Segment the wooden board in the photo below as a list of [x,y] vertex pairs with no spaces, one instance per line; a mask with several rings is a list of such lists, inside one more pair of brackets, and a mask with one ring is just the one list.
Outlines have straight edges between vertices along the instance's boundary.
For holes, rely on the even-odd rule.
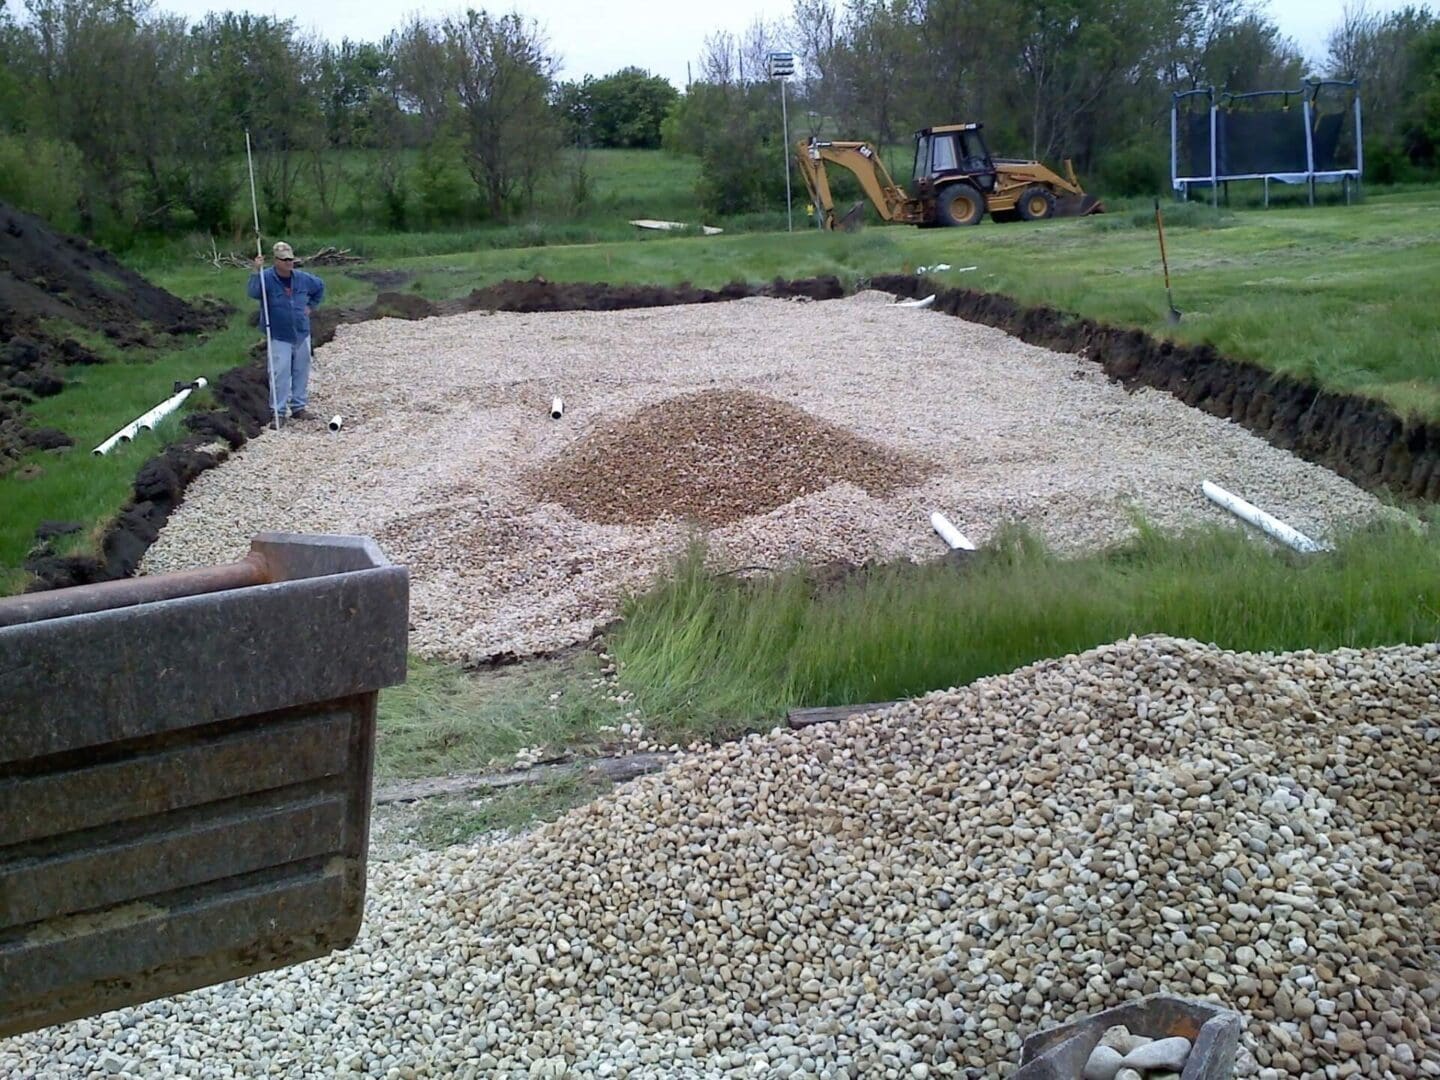
[[788,724],[793,730],[841,720],[858,715],[890,708],[900,703],[899,701],[886,701],[873,703],[843,706],[791,709],[786,716]]

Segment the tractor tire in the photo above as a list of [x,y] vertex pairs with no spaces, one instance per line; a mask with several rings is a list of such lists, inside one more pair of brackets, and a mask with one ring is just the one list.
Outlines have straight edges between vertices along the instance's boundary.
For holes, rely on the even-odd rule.
[[1017,203],[1017,210],[1022,220],[1029,221],[1045,220],[1054,216],[1056,203],[1055,196],[1047,189],[1037,185],[1026,189],[1021,195]]
[[953,183],[939,193],[936,206],[936,218],[939,223],[948,226],[969,226],[978,225],[986,213],[986,201],[982,193],[969,182]]

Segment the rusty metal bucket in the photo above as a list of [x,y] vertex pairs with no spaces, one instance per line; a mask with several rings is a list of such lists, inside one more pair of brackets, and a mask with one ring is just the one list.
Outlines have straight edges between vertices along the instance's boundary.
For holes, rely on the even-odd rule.
[[308,959],[351,944],[359,929],[363,906],[376,704],[379,689],[405,680],[409,577],[366,538],[264,534],[245,560],[225,567],[0,599],[0,1037]]
[[1133,1033],[1156,1037],[1182,1036],[1192,1041],[1192,1048],[1182,1074],[1182,1080],[1229,1080],[1233,1075],[1243,1023],[1240,1014],[1214,1004],[1157,993],[1028,1037],[1023,1045],[1020,1068],[1012,1074],[1013,1080],[1072,1080],[1080,1076],[1090,1055],[1110,1027],[1124,1025]]

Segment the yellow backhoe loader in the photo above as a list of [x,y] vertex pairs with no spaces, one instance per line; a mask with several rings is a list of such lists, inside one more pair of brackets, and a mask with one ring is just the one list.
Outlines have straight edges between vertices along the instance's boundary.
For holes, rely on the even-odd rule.
[[1064,178],[1039,162],[993,158],[985,141],[980,123],[928,127],[915,133],[914,194],[896,186],[873,145],[863,142],[824,141],[813,138],[796,144],[797,160],[820,226],[828,230],[854,228],[863,216],[864,201],[857,202],[846,215],[836,217],[826,166],[833,163],[853,173],[865,194],[884,220],[927,226],[977,225],[988,211],[995,221],[1038,220],[1058,216],[1079,216],[1103,212],[1103,203],[1083,190],[1068,159]]

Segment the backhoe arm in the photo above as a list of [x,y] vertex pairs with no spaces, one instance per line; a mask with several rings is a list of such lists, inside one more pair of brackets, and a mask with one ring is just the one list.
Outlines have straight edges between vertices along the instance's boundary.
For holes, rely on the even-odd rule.
[[866,142],[827,142],[812,138],[795,144],[797,161],[812,202],[820,213],[824,229],[835,230],[840,223],[836,218],[833,198],[828,181],[826,163],[833,163],[851,172],[883,220],[916,223],[922,219],[922,205],[894,183],[874,147]]

